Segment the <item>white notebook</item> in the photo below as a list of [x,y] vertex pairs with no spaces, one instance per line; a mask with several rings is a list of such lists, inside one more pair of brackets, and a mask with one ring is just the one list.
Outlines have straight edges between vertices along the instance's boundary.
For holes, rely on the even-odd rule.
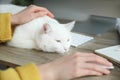
[[73,42],[72,40],[72,46],[77,47],[80,45],[84,44],[89,41],[95,38],[88,36],[80,34],[74,33],[72,31],[71,36],[72,34],[72,38]]
[[108,58],[118,63],[120,63],[120,45],[115,45],[117,46],[112,46],[100,49],[96,50],[95,51],[95,52]]

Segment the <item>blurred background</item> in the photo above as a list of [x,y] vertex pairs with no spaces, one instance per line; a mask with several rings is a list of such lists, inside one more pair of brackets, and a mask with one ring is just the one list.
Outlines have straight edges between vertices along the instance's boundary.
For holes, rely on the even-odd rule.
[[97,15],[101,16],[114,17],[120,17],[120,0],[0,0],[0,3],[3,4],[11,3],[11,2],[18,5],[25,5],[34,4],[45,7],[52,11],[58,19],[59,18],[73,19],[78,20],[83,20],[89,17],[89,15]]

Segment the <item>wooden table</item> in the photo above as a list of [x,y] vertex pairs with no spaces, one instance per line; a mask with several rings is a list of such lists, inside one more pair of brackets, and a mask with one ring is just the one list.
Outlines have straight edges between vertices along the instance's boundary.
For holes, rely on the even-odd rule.
[[[48,53],[35,50],[30,50],[17,48],[9,47],[4,44],[0,44],[0,64],[4,64],[9,66],[14,67],[18,65],[22,65],[30,62],[35,62],[37,64],[41,64],[46,63],[50,61],[58,58],[62,56],[57,53]],[[95,48],[96,49],[102,48],[115,45],[119,44],[120,41],[119,38],[120,37],[115,29],[112,29],[107,32],[101,35],[90,35],[88,36],[93,36],[95,39],[90,42],[87,43],[83,45],[78,47],[78,48],[71,47],[70,53],[71,52],[77,51],[88,52],[94,52]],[[94,76],[84,77],[76,79],[73,80],[91,80],[89,79],[94,80],[120,80],[120,69],[119,67],[115,65],[115,69],[111,71],[111,74],[109,75],[107,75],[99,77]],[[87,35],[89,34],[84,34]]]

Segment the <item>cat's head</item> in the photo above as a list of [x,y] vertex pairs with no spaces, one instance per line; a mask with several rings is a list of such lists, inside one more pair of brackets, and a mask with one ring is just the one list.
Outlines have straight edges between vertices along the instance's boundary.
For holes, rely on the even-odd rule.
[[69,51],[71,45],[71,41],[72,41],[70,33],[73,27],[74,27],[75,21],[65,24],[61,24],[57,22],[49,23],[49,22],[44,24],[42,28],[38,34],[37,41],[36,41],[38,45],[38,48],[43,50],[44,51],[50,52],[65,53]]

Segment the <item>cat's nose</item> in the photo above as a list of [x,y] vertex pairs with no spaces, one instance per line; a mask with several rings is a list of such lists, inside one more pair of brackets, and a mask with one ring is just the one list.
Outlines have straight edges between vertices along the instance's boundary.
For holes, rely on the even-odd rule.
[[65,52],[67,52],[67,50],[68,49],[64,48]]

